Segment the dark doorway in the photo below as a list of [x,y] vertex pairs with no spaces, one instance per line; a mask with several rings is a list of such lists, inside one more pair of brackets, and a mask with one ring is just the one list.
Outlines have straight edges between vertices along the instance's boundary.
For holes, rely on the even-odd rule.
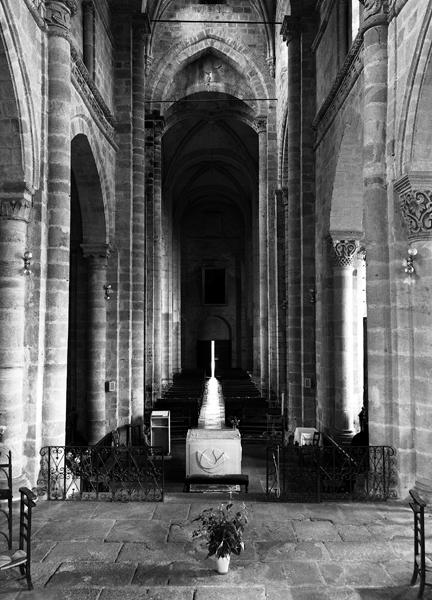
[[[231,340],[215,340],[215,376],[218,376],[223,371],[231,368]],[[211,340],[198,340],[197,345],[197,367],[205,371],[206,376],[211,376]]]

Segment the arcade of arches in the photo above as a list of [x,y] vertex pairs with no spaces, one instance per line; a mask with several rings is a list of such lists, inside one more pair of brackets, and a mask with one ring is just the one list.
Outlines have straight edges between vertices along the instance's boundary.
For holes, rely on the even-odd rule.
[[429,385],[432,363],[431,289],[432,285],[432,110],[432,0],[0,0],[0,425],[5,427],[4,440],[14,454],[14,479],[35,485],[40,447],[68,442],[94,443],[115,427],[128,423],[145,423],[153,404],[171,384],[176,373],[207,368],[210,340],[215,340],[220,369],[247,370],[263,397],[284,409],[289,429],[311,425],[347,442],[359,431],[359,410],[367,408],[369,444],[390,445],[397,450],[398,492],[403,498],[410,486],[432,498],[432,403]]

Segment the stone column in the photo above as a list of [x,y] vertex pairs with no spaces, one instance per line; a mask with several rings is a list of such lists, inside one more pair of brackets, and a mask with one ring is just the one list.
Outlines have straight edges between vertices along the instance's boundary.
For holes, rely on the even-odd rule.
[[160,116],[154,115],[146,121],[146,199],[145,203],[146,217],[146,352],[146,388],[153,401],[159,396],[161,383],[161,346],[162,342],[161,329],[161,294],[162,220],[161,169],[161,143],[164,121]]
[[267,205],[268,201],[267,192],[267,166],[268,162],[267,153],[267,121],[265,117],[256,118],[255,125],[255,129],[258,135],[259,169],[259,186],[258,215],[259,281],[259,343],[260,351],[259,355],[260,373],[260,385],[262,393],[267,392],[269,378],[268,367],[268,278],[268,250],[267,227]]
[[105,290],[107,282],[106,274],[107,270],[107,260],[111,250],[105,245],[82,244],[83,256],[87,259],[88,269],[88,315],[87,322],[88,326],[87,333],[87,392],[86,396],[87,412],[87,434],[89,444],[95,444],[107,433],[106,412],[105,404],[106,400],[105,382],[106,378],[106,331],[107,327],[106,304],[107,300]]
[[302,369],[301,318],[301,263],[299,257],[301,250],[301,82],[301,23],[299,18],[285,15],[281,33],[288,46],[287,101],[288,112],[287,121],[288,136],[287,159],[288,170],[287,177],[288,194],[285,213],[285,252],[286,334],[287,372],[286,377],[288,389],[287,408],[288,412],[289,428],[303,425],[302,393],[301,376]]
[[94,78],[95,72],[95,6],[93,0],[86,0],[82,3],[83,19],[83,61],[91,77]]
[[30,219],[32,203],[31,193],[23,188],[20,192],[0,192],[0,425],[6,426],[2,444],[11,449],[13,456],[13,479],[21,476],[23,469],[23,442],[25,438],[24,423],[24,404],[23,400],[24,362],[25,290],[27,276],[24,272],[24,254],[27,249],[27,225]]
[[358,240],[348,239],[341,240],[333,238],[334,258],[334,316],[333,320],[334,328],[334,367],[335,379],[333,435],[339,443],[348,443],[354,434],[354,422],[357,405],[354,387],[354,297],[353,264],[359,245]]
[[170,265],[172,254],[170,251],[170,244],[171,228],[169,216],[165,208],[162,212],[162,218],[161,229],[162,233],[161,246],[161,309],[161,381],[162,389],[167,389],[171,381],[171,353],[172,339],[170,336],[170,324],[172,316],[172,311],[170,291]]
[[362,27],[364,42],[364,112],[363,116],[364,146],[363,150],[364,214],[365,245],[368,258],[367,265],[367,301],[368,309],[367,330],[368,364],[369,431],[371,444],[393,444],[393,439],[388,436],[392,429],[390,425],[392,419],[391,408],[392,402],[391,387],[388,383],[388,378],[391,371],[391,330],[389,326],[391,305],[390,288],[388,234],[388,210],[386,164],[387,79],[388,69],[387,42],[387,2],[383,0],[364,0],[364,21]]
[[132,232],[133,237],[132,248],[132,384],[131,420],[133,424],[142,422],[144,415],[144,355],[145,333],[145,237],[146,233],[145,220],[145,47],[146,35],[149,31],[148,22],[145,16],[134,17],[133,28],[133,69],[132,92],[133,102],[132,106],[133,148],[133,209]]
[[162,369],[162,348],[163,342],[162,319],[162,309],[163,275],[162,271],[163,265],[163,225],[161,166],[161,162],[162,136],[164,123],[163,119],[156,119],[154,122],[153,155],[154,159],[153,166],[153,214],[154,218],[153,229],[154,257],[153,280],[153,320],[154,342],[153,381],[153,400],[160,396],[161,389]]
[[47,273],[44,386],[44,399],[42,419],[42,445],[63,445],[65,438],[66,393],[68,329],[69,290],[70,207],[70,171],[71,167],[70,152],[71,145],[70,132],[71,64],[70,51],[70,20],[77,8],[77,0],[46,0],[46,20],[48,31],[48,166],[47,189],[48,194]]
[[432,212],[432,173],[410,173],[399,180],[395,185],[395,189],[399,193],[401,213],[407,229],[409,245],[416,254],[412,254],[414,271],[410,276],[413,285],[410,286],[414,354],[412,360],[412,388],[413,392],[412,403],[415,409],[414,422],[400,424],[412,428],[414,437],[416,470],[415,477],[415,486],[419,493],[428,500],[432,500],[432,407],[430,385],[430,375],[432,371],[432,326],[431,322],[432,310],[431,300],[432,278],[432,222],[430,216]]

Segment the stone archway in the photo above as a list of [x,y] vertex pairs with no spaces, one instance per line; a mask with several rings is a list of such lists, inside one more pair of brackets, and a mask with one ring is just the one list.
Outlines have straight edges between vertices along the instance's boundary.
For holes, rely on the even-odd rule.
[[[193,112],[178,111],[181,118],[175,120],[172,114],[169,120],[171,125],[164,137],[165,159],[164,213],[171,224],[173,238],[178,240],[177,250],[180,261],[174,292],[182,300],[177,304],[187,325],[183,330],[182,368],[196,368],[197,325],[219,304],[219,314],[229,322],[232,332],[232,364],[251,371],[254,358],[252,334],[254,327],[258,329],[252,298],[259,285],[257,278],[257,243],[252,224],[257,215],[257,158],[258,148],[256,132],[238,118],[234,108],[209,121],[204,108],[198,104]],[[212,274],[222,274],[221,296],[206,300],[204,292],[205,283]],[[216,110],[219,99],[218,95],[214,98]],[[238,148],[236,154],[231,150],[234,145]]]
[[71,227],[68,356],[66,433],[67,442],[96,443],[106,432],[105,379],[106,357],[106,270],[110,249],[107,240],[107,226],[105,218],[105,209],[100,180],[94,156],[87,137],[83,134],[78,134],[71,141],[71,167],[72,171],[71,192]]

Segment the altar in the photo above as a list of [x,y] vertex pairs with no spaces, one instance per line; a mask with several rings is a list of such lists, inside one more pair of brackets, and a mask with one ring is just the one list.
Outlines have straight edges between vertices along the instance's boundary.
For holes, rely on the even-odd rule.
[[210,476],[214,475],[235,474],[241,474],[241,469],[242,457],[241,436],[238,429],[220,429],[214,430],[213,429],[189,429],[186,440],[186,476],[197,475],[205,475]]

